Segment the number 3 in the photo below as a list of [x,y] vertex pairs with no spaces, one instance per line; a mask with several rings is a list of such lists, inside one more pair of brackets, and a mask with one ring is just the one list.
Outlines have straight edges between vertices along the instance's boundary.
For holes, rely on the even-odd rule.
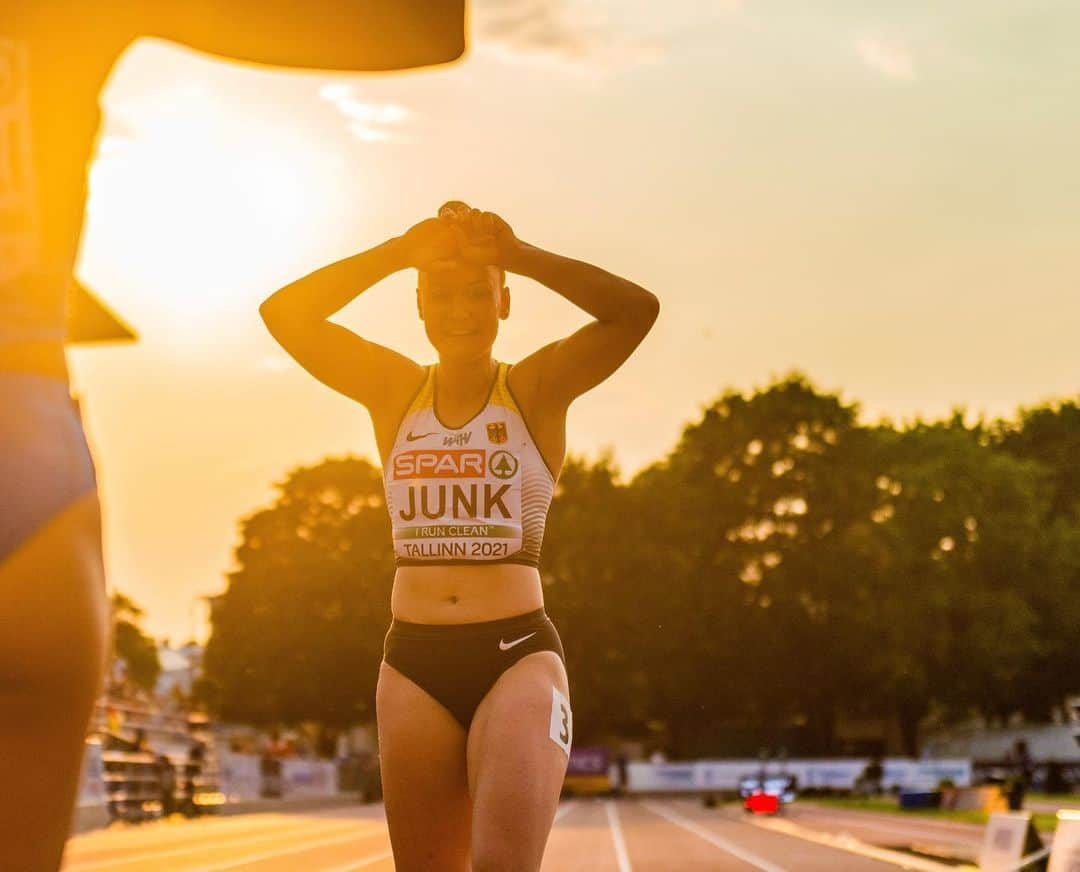
[[552,685],[552,704],[549,728],[549,737],[569,756],[572,737],[572,712],[569,701],[559,688]]

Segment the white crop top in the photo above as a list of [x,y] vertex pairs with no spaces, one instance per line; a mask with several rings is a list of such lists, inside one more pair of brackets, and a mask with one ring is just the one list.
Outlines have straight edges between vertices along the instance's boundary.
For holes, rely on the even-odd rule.
[[486,406],[461,428],[448,427],[440,421],[435,406],[435,383],[437,364],[427,366],[425,379],[399,426],[383,477],[397,565],[437,565],[475,563],[519,563],[538,566],[546,518],[557,477],[549,470],[532,437],[506,380],[511,365],[500,361]]

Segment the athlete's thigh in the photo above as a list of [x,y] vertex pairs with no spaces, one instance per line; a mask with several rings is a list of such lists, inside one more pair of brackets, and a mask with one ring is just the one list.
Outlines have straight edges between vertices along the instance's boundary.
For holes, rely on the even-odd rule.
[[[473,798],[473,862],[479,868],[538,869],[555,814],[568,760],[570,722],[562,710],[569,703],[566,670],[555,652],[545,651],[530,653],[501,674],[476,711],[467,742],[470,792]],[[554,687],[566,702],[553,695]]]
[[376,696],[380,767],[384,799],[397,871],[468,872],[471,805],[468,793],[465,763],[465,732],[450,713],[412,681],[384,661],[380,667]]
[[0,624],[5,630],[0,636],[0,785],[0,869],[54,870],[58,867],[75,802],[88,723],[100,688],[108,647],[108,607],[101,561],[100,518],[96,494],[87,493],[40,527],[0,564]]

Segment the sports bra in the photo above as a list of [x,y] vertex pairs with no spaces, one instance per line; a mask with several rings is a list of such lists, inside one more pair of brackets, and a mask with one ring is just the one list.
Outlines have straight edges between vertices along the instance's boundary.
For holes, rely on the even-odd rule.
[[557,476],[550,471],[535,442],[506,381],[511,365],[500,361],[486,404],[470,421],[455,429],[440,422],[435,404],[436,364],[427,366],[424,382],[404,415],[383,473],[385,492],[392,528],[396,565],[449,565],[479,563],[517,563],[538,567],[545,524]]

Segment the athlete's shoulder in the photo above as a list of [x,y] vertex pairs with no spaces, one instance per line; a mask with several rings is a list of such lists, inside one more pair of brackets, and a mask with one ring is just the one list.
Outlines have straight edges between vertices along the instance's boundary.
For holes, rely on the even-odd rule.
[[526,402],[536,396],[540,381],[541,367],[536,352],[514,363],[504,363],[505,381],[514,398],[521,402]]
[[551,360],[554,346],[558,343],[553,342],[538,349],[513,365],[508,374],[507,384],[516,404],[523,414],[529,414],[532,419],[562,420],[566,413],[569,403],[557,386],[551,383]]
[[395,386],[395,404],[402,412],[402,416],[406,415],[432,403],[432,394],[434,366],[430,364],[418,364],[415,369],[402,376],[399,384]]

